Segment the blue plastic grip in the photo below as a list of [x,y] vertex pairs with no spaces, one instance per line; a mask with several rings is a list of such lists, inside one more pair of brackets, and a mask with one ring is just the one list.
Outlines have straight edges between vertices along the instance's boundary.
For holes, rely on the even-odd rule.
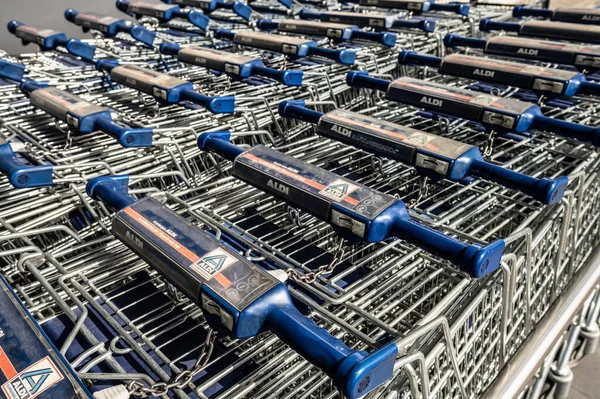
[[4,59],[0,59],[0,76],[6,79],[13,80],[13,81],[22,82],[25,73],[25,69],[24,65],[17,63],[10,62]]
[[481,177],[485,179],[499,183],[506,187],[520,191],[545,204],[550,205],[558,202],[562,199],[568,184],[568,177],[563,176],[556,179],[550,179],[544,178],[540,179],[527,175],[487,162],[482,159],[474,159],[471,164],[470,171],[473,175]]
[[541,115],[535,115],[531,126],[536,129],[545,130],[566,137],[575,139],[584,142],[590,143],[596,147],[600,147],[600,127],[596,128],[556,119]]
[[250,20],[251,15],[253,10],[252,9],[252,8],[240,1],[235,1],[232,6],[234,13],[243,19],[247,21]]
[[275,80],[285,85],[290,86],[301,86],[303,81],[303,70],[278,70],[258,65],[252,65],[252,73],[258,75],[267,77]]
[[398,60],[398,64],[409,65],[423,65],[438,68],[442,62],[442,58],[428,55],[419,54],[415,51],[408,50],[404,50],[399,53]]
[[233,40],[235,36],[235,32],[226,29],[220,28],[218,28],[213,31],[216,38],[222,39]]
[[293,0],[279,0],[277,1],[285,7],[289,9],[291,9],[293,4]]
[[463,37],[459,35],[455,34],[446,34],[443,41],[445,47],[455,47],[462,46],[474,48],[485,48],[487,41],[484,39],[480,39],[467,37]]
[[7,27],[8,31],[12,34],[16,34],[16,30],[19,26],[23,26],[25,24],[15,20],[12,20],[8,22]]
[[129,33],[134,39],[143,43],[149,46],[153,46],[156,35],[156,33],[148,30],[143,27],[139,25],[134,25],[130,27],[124,25],[123,30]]
[[435,255],[439,256],[456,264],[465,272],[474,278],[479,278],[484,276],[495,270],[499,267],[504,250],[505,244],[503,240],[498,240],[484,247],[474,244],[470,245],[466,244],[459,240],[432,229],[406,215],[406,217],[396,217],[393,225],[392,232],[395,236],[421,248]]
[[117,175],[115,176],[102,176],[91,179],[86,185],[86,191],[89,197],[103,202],[116,212],[133,204],[137,200],[128,194],[129,190],[128,187],[129,175]]
[[353,87],[374,89],[380,91],[387,92],[390,82],[386,80],[370,77],[368,76],[368,72],[360,71],[349,71],[346,77],[346,82],[349,86]]
[[99,60],[95,62],[95,65],[96,69],[100,70],[104,70],[109,72],[114,68],[118,66],[119,66],[119,62],[116,60],[110,60],[107,59],[103,60]]
[[244,150],[237,146],[229,142],[231,135],[230,131],[222,131],[218,132],[207,132],[200,134],[197,140],[197,144],[200,149],[206,151],[213,152],[220,155],[226,159],[233,161],[238,156],[244,152]]
[[159,47],[159,52],[162,54],[167,55],[171,55],[175,56],[179,53],[180,47],[180,45],[173,43],[162,43]]
[[344,65],[354,65],[356,58],[356,51],[347,49],[341,50],[337,50],[314,46],[308,48],[308,55],[316,55],[331,59]]
[[266,30],[277,29],[279,25],[279,23],[275,21],[268,19],[259,19],[256,23],[257,28],[262,30]]
[[320,19],[322,14],[322,13],[317,11],[306,9],[302,9],[299,13],[299,17],[302,19]]
[[503,30],[507,32],[520,32],[521,25],[517,23],[503,22],[497,22],[490,19],[482,19],[480,22],[479,27],[481,31],[488,32],[496,30]]
[[552,11],[548,9],[542,9],[530,8],[523,6],[515,6],[512,13],[513,17],[532,16],[537,16],[546,18],[550,18],[552,15]]
[[395,19],[392,25],[393,28],[404,28],[417,29],[421,30],[425,32],[434,32],[436,27],[436,21],[427,19]]
[[130,3],[129,1],[125,0],[117,0],[116,3],[116,8],[123,12],[129,14],[127,15],[131,15],[128,10]]
[[191,11],[186,12],[188,21],[195,26],[204,31],[206,31],[207,28],[210,22],[210,18],[207,16],[198,11],[194,10],[189,10]]
[[151,128],[124,128],[114,123],[111,119],[105,118],[96,118],[94,128],[99,129],[113,137],[125,148],[130,148],[151,147],[152,145],[153,131]]
[[317,124],[322,116],[324,115],[323,113],[313,110],[304,107],[305,103],[303,100],[284,100],[279,104],[278,109],[280,116],[287,118],[293,118],[301,120],[307,122]]
[[470,6],[467,4],[454,3],[444,4],[432,3],[429,9],[436,11],[445,11],[455,13],[464,16],[468,16],[470,11]]
[[9,143],[0,144],[0,171],[7,176],[11,184],[17,188],[27,188],[49,186],[53,185],[53,169],[52,165],[28,165],[18,159]]
[[66,9],[64,13],[65,18],[70,22],[75,22],[75,18],[79,13],[79,12],[73,9],[69,8],[70,9]]
[[580,86],[580,91],[583,93],[589,94],[600,95],[600,83],[596,82],[588,81],[581,81]]
[[391,343],[369,355],[365,352],[357,352],[348,347],[340,340],[334,337],[321,327],[317,326],[313,320],[302,315],[295,307],[290,305],[273,307],[268,314],[267,323],[270,329],[281,339],[327,374],[331,376],[335,384],[347,398],[352,399],[360,398],[392,377],[398,350],[396,345]]
[[71,39],[67,42],[65,47],[70,54],[80,57],[83,60],[89,62],[93,62],[95,54],[96,47],[83,42],[77,39]]
[[397,37],[396,33],[388,32],[369,32],[360,30],[356,30],[351,32],[351,39],[361,39],[376,42],[388,47],[393,47],[396,45]]
[[203,106],[212,113],[233,113],[235,106],[235,96],[207,96],[190,89],[186,89],[181,91],[182,100],[183,99],[196,103]]

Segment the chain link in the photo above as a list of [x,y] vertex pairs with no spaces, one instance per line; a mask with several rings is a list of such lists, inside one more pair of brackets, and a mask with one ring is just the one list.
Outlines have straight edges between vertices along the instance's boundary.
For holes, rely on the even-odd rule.
[[167,395],[169,391],[175,388],[182,389],[190,383],[196,374],[200,372],[207,364],[212,354],[217,334],[213,330],[209,329],[204,343],[201,352],[194,365],[191,369],[180,372],[170,383],[162,382],[157,382],[148,387],[137,381],[131,381],[127,386],[130,395],[140,398],[157,397]]
[[321,265],[319,268],[312,272],[303,274],[299,272],[295,269],[289,269],[285,271],[291,279],[297,281],[310,284],[314,282],[320,276],[324,274],[328,274],[332,273],[335,268],[343,258],[345,254],[346,250],[345,245],[346,241],[341,238],[334,254],[332,261],[328,264]]

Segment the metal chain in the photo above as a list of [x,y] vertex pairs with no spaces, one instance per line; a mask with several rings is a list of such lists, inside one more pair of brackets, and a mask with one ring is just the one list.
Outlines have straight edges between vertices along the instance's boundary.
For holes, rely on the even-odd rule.
[[419,179],[419,189],[418,194],[416,199],[412,199],[410,203],[407,206],[407,208],[411,209],[415,207],[422,199],[428,196],[429,187],[428,182],[429,178],[425,176]]
[[312,272],[303,274],[299,272],[295,269],[289,269],[285,271],[291,279],[296,281],[310,284],[314,282],[320,276],[324,274],[328,274],[332,273],[335,268],[338,264],[343,258],[345,254],[346,250],[345,243],[346,243],[344,239],[340,239],[338,246],[335,251],[332,261],[328,264],[321,265],[319,268]]
[[491,130],[489,134],[482,152],[482,156],[485,158],[490,156],[493,152],[494,146],[494,142],[496,134],[495,131]]
[[195,375],[201,371],[207,364],[212,354],[217,334],[211,329],[209,329],[204,343],[201,352],[194,365],[191,369],[180,372],[170,383],[162,382],[157,382],[148,387],[137,381],[131,381],[127,386],[130,395],[141,398],[166,396],[171,389],[183,389],[191,382]]

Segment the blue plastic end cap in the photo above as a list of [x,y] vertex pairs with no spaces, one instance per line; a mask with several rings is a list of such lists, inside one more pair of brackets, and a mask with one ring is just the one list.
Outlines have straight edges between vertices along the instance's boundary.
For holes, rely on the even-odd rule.
[[101,70],[105,69],[106,70],[110,71],[115,67],[119,66],[120,65],[118,61],[117,60],[113,60],[103,59],[105,60],[100,60],[96,61],[95,65],[96,69]]
[[470,12],[470,5],[466,4],[460,4],[459,9],[458,11],[459,15],[466,16],[468,16]]
[[463,255],[459,263],[460,268],[474,278],[480,278],[498,269],[505,249],[505,241],[500,239],[484,247],[473,245],[469,246]]
[[382,35],[382,39],[381,41],[384,46],[389,47],[393,47],[396,45],[397,39],[397,34],[390,32],[383,32]]
[[405,65],[406,64],[410,64],[409,60],[408,62],[407,59],[408,55],[413,54],[419,54],[415,51],[411,50],[403,50],[399,53],[398,58],[398,63],[401,64]]
[[446,34],[443,40],[443,43],[445,47],[454,47],[453,40],[454,42],[454,39],[460,38],[460,35],[454,34],[448,33],[450,34]]
[[161,43],[159,47],[159,51],[161,54],[168,55],[177,55],[180,49],[180,45],[175,43]]
[[356,51],[354,50],[340,50],[339,52],[339,56],[338,58],[340,63],[346,65],[354,65],[356,58]]
[[232,8],[235,14],[247,21],[251,19],[250,18],[252,13],[252,8],[251,8],[242,2],[241,1],[237,1],[233,4]]
[[480,22],[479,27],[480,31],[489,32],[488,25],[491,21],[490,19],[482,19]]
[[233,113],[235,106],[235,96],[217,96],[219,97],[214,97],[209,100],[206,108],[211,112],[216,114],[225,113]]
[[123,12],[128,12],[128,8],[130,3],[126,0],[117,0],[116,3],[116,8]]
[[15,20],[11,20],[7,25],[7,27],[8,31],[12,34],[15,34],[17,28],[20,26],[24,25],[24,24]]
[[66,47],[67,51],[71,54],[79,57],[84,60],[92,63],[95,55],[96,47],[80,41],[76,39],[72,39],[67,42]]
[[436,28],[436,21],[434,20],[425,19],[421,21],[420,24],[421,29],[425,32],[434,32]]
[[280,4],[281,4],[287,8],[289,9],[292,8],[293,2],[293,0],[278,0]]
[[191,10],[188,15],[188,21],[194,25],[202,30],[206,30],[210,22],[210,18],[205,15],[195,10]]
[[539,181],[536,185],[536,190],[533,198],[547,205],[551,205],[561,201],[569,181],[567,176],[563,176],[556,179],[548,179],[544,178],[539,180]]
[[518,5],[514,7],[512,13],[513,17],[520,17],[521,15],[522,10],[524,7],[525,6],[520,6]]
[[282,81],[285,85],[290,86],[301,86],[303,82],[303,71],[299,70],[287,70],[283,72],[282,77]]
[[231,135],[231,131],[218,131],[214,132],[205,132],[199,135],[197,142],[198,147],[203,151],[208,151],[206,146],[209,139],[218,139],[229,142]]
[[129,148],[152,147],[153,131],[151,128],[139,128],[137,129],[127,129],[122,132],[119,136],[119,142],[124,148]]
[[303,107],[305,106],[305,101],[303,100],[284,100],[279,103],[278,108],[278,112],[280,116],[285,117],[289,117],[286,110],[289,105],[295,105]]
[[10,62],[5,60],[0,60],[0,76],[4,78],[20,82],[22,81],[25,73],[25,66],[21,64],[17,63]]
[[346,77],[346,82],[349,86],[353,86],[354,79],[358,76],[369,76],[369,73],[365,71],[349,71]]
[[393,343],[389,343],[380,349],[365,357],[363,352],[357,352],[344,359],[334,374],[334,381],[337,382],[345,397],[352,399],[357,399],[362,397],[393,377],[395,363],[398,353],[398,347]]
[[94,194],[95,190],[98,186],[105,185],[114,185],[119,191],[123,191],[127,195],[129,190],[128,186],[129,180],[129,175],[114,175],[112,176],[100,176],[92,179],[87,182],[86,187],[86,191],[89,197],[94,198]]
[[11,184],[16,188],[24,188],[45,187],[53,185],[53,173],[51,165],[44,166],[24,167],[13,171],[8,177]]
[[600,127],[594,131],[592,138],[592,144],[597,147],[600,147]]
[[153,46],[156,35],[155,32],[150,31],[146,29],[139,25],[134,25],[131,29],[130,33],[133,38],[149,46]]
[[65,10],[64,16],[68,21],[73,22],[75,21],[75,17],[79,14],[79,12],[73,9],[69,8],[70,9]]

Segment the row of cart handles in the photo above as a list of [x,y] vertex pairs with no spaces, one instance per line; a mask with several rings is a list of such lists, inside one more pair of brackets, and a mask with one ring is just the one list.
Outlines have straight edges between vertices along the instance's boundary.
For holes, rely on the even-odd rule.
[[[256,266],[210,234],[199,229],[153,198],[135,199],[128,191],[129,178],[125,175],[96,177],[87,183],[88,195],[114,209],[113,234],[202,308],[210,325],[235,338],[248,338],[269,330],[329,375],[339,389],[349,398],[359,398],[392,378],[399,347],[392,342],[370,354],[352,349],[301,314],[293,305],[285,284],[268,272]],[[235,132],[203,132],[198,138],[198,147],[233,162],[233,176],[330,224],[343,237],[351,242],[378,242],[398,237],[459,266],[464,271],[477,279],[499,268],[505,245],[502,239],[485,246],[468,244],[437,231],[411,217],[402,201],[260,144],[249,149],[234,146]],[[425,176],[468,184],[478,176],[524,193],[547,205],[560,202],[568,184],[567,176],[551,179],[531,177],[485,161],[476,147],[346,110],[323,113],[310,109],[310,103],[288,99],[279,104],[279,115],[315,124],[317,133],[380,156],[410,165]],[[366,72],[350,71],[347,75],[348,86],[384,91],[388,99],[470,120],[501,131],[521,133],[538,128],[600,147],[600,129],[549,118],[535,105],[405,77],[390,82],[368,76]],[[8,29],[26,41],[37,42],[45,51],[61,46],[106,72],[110,80],[149,94],[162,103],[197,102],[215,114],[235,112],[235,96],[206,96],[194,90],[191,83],[138,66],[122,65],[112,60],[95,60],[95,47],[56,32],[43,34],[13,20]],[[17,81],[33,105],[63,121],[79,134],[101,130],[113,136],[125,147],[152,146],[152,128],[125,128],[113,122],[110,110],[39,82],[25,80],[25,67],[0,59],[0,77]],[[270,70],[259,60],[209,49],[190,49],[163,43],[159,52],[190,64],[200,51],[210,68],[232,73],[225,65],[235,66],[238,78],[261,75],[291,86],[302,85],[302,71]],[[516,63],[499,63],[494,67],[480,64],[483,60],[468,56],[454,61],[451,55],[444,59],[403,51],[398,59],[404,64],[423,64],[439,68],[440,72],[473,78],[475,68],[493,72],[487,76],[493,83],[515,83]],[[314,42],[285,36],[268,35],[272,43],[265,44],[259,34],[214,29],[215,37],[278,52],[286,45],[296,45],[298,57],[318,55],[349,65],[354,64],[354,51],[320,48]],[[0,148],[0,169],[15,187],[39,187],[53,185],[52,165],[30,166],[17,154],[25,148],[17,143],[1,143]],[[562,75],[557,70],[552,77],[537,70],[520,86],[546,94],[573,95],[579,92],[598,92],[598,83],[588,81],[583,74]],[[109,37],[126,31],[138,40],[152,46],[155,33],[122,20],[101,18],[67,9],[66,18],[88,29],[97,29]],[[390,47],[395,45],[395,35],[384,32],[363,32],[362,16],[302,11],[301,18],[349,24],[347,39],[371,40]],[[162,19],[184,18],[204,30],[210,21],[203,14],[163,7]],[[413,2],[420,4],[422,12],[437,10],[468,14],[468,6]],[[484,29],[506,29],[522,33],[529,22],[515,26],[483,20]],[[535,15],[561,21],[560,13],[548,14],[520,7],[515,15]],[[260,29],[286,31],[280,21],[260,20],[257,25]],[[471,45],[477,40],[450,35],[445,40],[446,45]],[[227,289],[241,277],[248,278],[248,294]],[[408,20],[386,17],[378,25],[385,29],[401,26]],[[133,3],[118,1],[118,8],[129,13],[147,13]],[[174,279],[169,269],[176,269],[193,281],[192,285]],[[378,0],[359,0],[360,5],[380,5]],[[476,42],[490,52],[488,41]],[[178,234],[168,236],[158,225]]]

